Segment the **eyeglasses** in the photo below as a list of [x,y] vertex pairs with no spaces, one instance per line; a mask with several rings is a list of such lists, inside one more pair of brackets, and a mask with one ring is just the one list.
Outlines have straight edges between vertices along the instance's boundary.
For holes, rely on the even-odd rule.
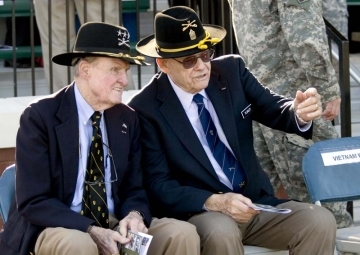
[[189,69],[194,67],[196,65],[197,61],[198,57],[199,58],[205,63],[206,63],[213,59],[214,53],[214,49],[209,49],[196,55],[185,58],[183,61],[180,61],[174,58],[173,59],[179,63],[182,64],[185,69]]
[[[106,170],[107,166],[108,159],[110,159],[112,163],[112,166],[114,170],[115,174],[115,178],[116,179],[105,182],[107,181],[98,181],[98,180],[93,182],[84,180],[85,183],[89,185],[96,185],[101,184],[99,185],[112,183],[118,181],[117,171],[115,165],[113,158],[113,156],[111,150],[107,144],[103,143],[103,145],[107,147],[108,151],[108,152],[105,158],[105,168]],[[88,171],[88,170],[89,169],[85,170]],[[111,174],[111,171],[110,172]]]

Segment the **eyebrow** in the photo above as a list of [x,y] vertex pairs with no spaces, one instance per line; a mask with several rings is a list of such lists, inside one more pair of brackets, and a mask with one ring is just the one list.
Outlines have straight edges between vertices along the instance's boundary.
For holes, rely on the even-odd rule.
[[123,62],[115,62],[112,64],[112,68],[119,68],[129,70],[130,68],[130,64],[126,62],[122,63]]

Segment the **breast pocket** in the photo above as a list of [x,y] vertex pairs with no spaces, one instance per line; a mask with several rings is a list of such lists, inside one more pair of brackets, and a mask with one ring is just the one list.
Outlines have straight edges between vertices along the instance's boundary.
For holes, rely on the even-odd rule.
[[311,5],[313,1],[311,0],[283,0],[285,5],[288,6],[292,6],[297,7],[301,9],[306,10],[306,11],[309,10]]
[[258,10],[261,14],[264,17],[268,16],[270,17],[277,13],[278,12],[277,3],[278,0],[255,0],[255,4]]

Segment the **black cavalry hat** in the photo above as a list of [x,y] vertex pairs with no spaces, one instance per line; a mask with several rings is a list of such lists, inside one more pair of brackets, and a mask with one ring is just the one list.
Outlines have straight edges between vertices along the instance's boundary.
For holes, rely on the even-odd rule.
[[89,56],[98,56],[118,58],[129,62],[133,64],[144,65],[149,65],[143,56],[136,56],[134,57],[130,56],[130,45],[129,43],[130,35],[126,28],[105,23],[99,22],[89,22],[82,25],[79,30],[76,39],[72,52],[57,55],[52,58],[53,62],[60,65],[71,66],[74,59]]
[[137,51],[149,57],[162,58],[172,58],[185,56],[195,54],[211,47],[220,42],[226,35],[226,31],[223,27],[214,25],[206,25],[201,23],[195,11],[189,7],[181,6],[175,6],[155,15],[154,26],[155,34],[149,36],[139,41],[136,46]]

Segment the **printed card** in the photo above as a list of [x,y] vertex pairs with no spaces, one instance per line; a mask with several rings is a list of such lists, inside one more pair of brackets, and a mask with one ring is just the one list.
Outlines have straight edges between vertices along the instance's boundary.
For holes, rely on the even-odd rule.
[[280,209],[269,205],[258,204],[254,203],[254,206],[250,205],[247,205],[250,207],[254,209],[254,210],[258,210],[270,212],[279,213],[284,213],[282,214],[290,213],[291,211],[291,209],[283,209],[285,208]]

